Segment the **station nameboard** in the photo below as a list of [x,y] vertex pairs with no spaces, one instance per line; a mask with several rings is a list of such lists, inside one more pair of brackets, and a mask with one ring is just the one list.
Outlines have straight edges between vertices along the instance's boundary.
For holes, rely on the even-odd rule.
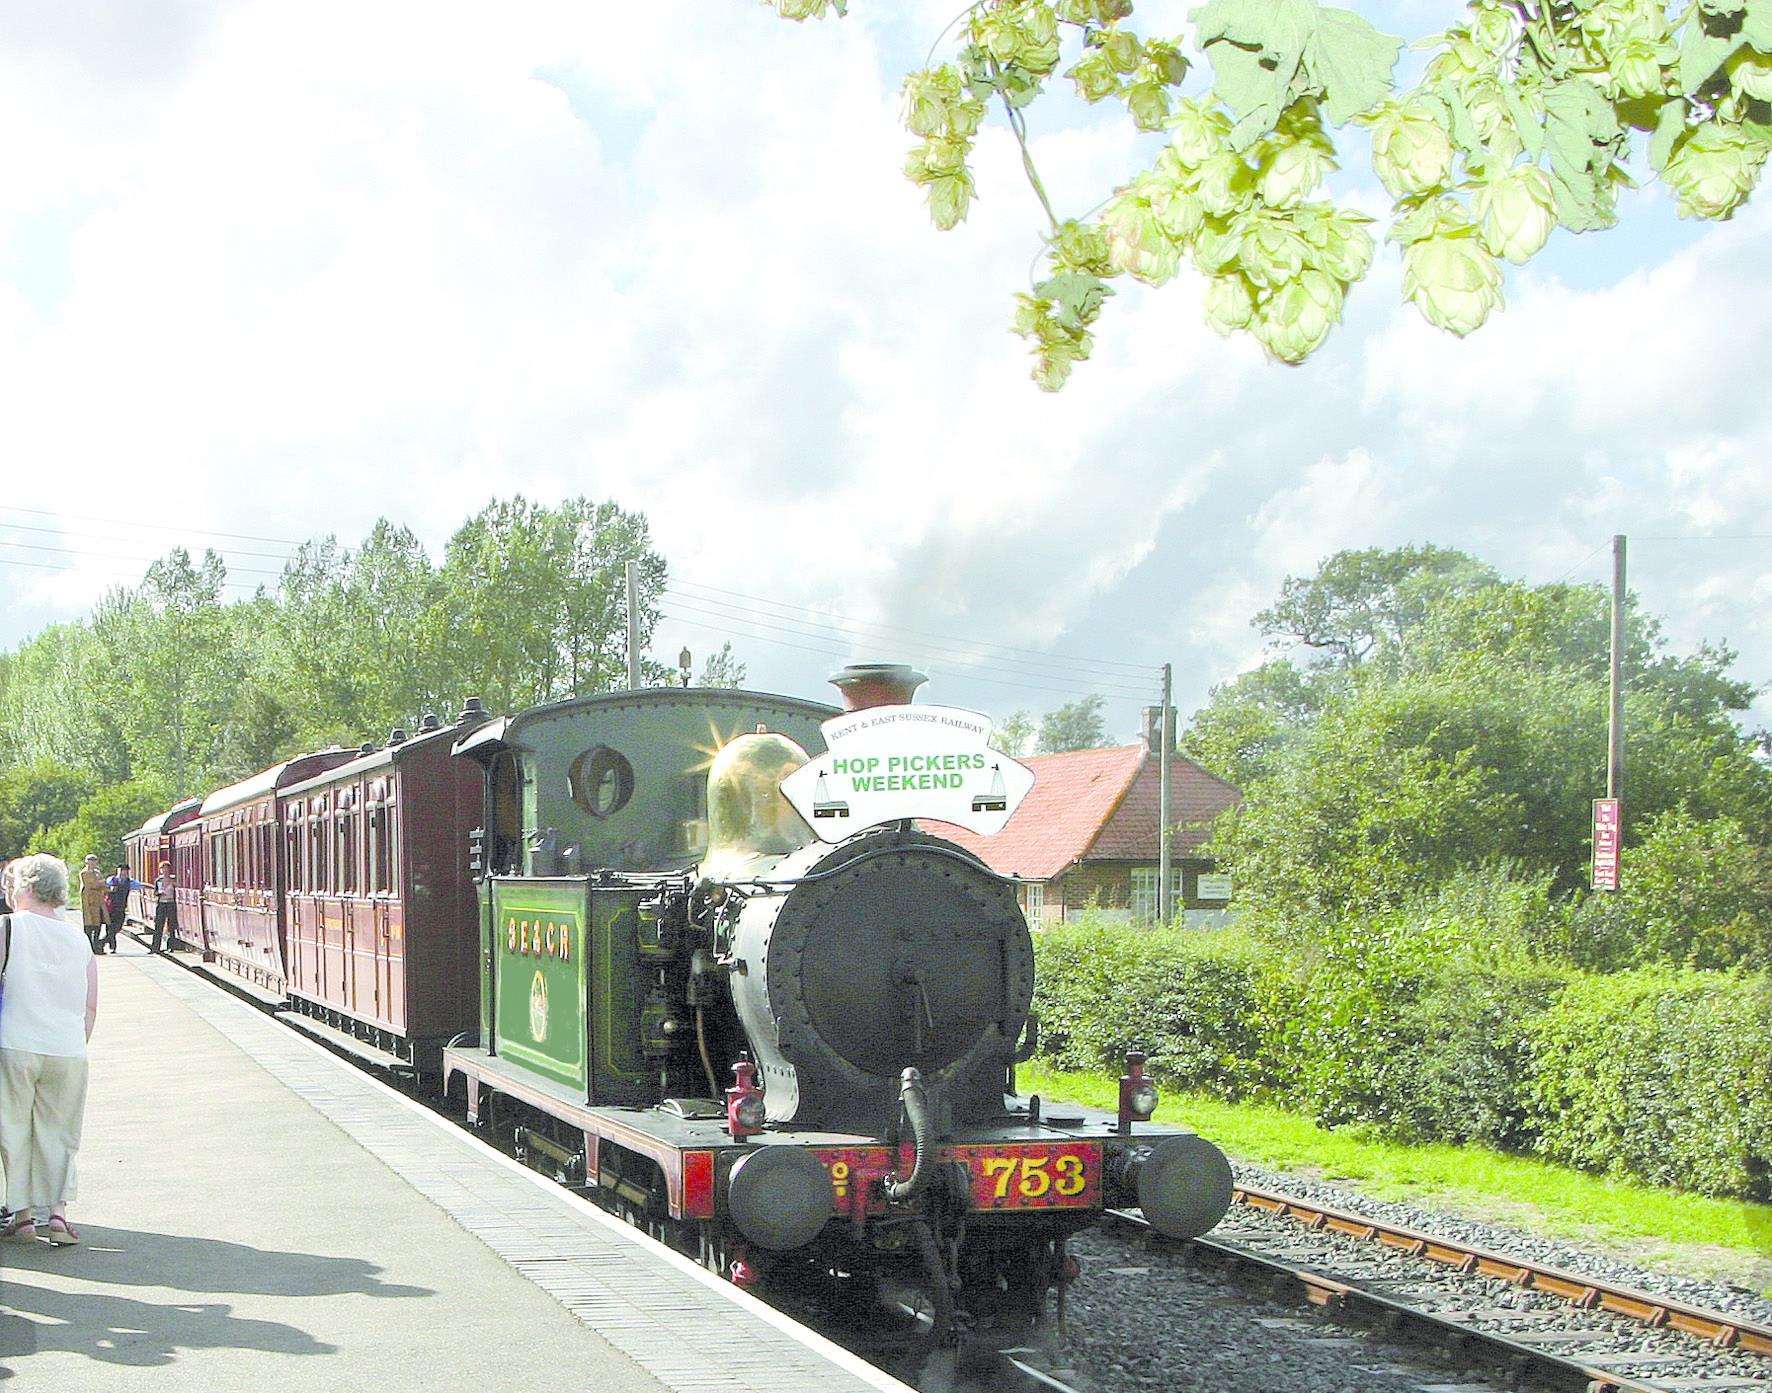
[[1616,891],[1619,887],[1619,862],[1621,819],[1620,799],[1612,798],[1593,799],[1593,829],[1591,885],[1594,890]]
[[924,705],[895,705],[869,708],[835,717],[821,725],[828,749],[782,781],[781,790],[822,841],[836,842],[862,829],[904,819],[923,819],[952,824],[985,836],[999,831],[1034,783],[1032,770],[988,746],[992,728],[989,717],[963,709]]

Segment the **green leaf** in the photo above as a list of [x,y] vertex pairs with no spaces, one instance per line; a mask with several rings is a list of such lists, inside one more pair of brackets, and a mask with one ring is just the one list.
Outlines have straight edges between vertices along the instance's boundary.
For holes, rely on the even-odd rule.
[[1772,0],[1747,0],[1745,11],[1739,36],[1761,52],[1772,52]]
[[1323,88],[1323,112],[1332,124],[1341,125],[1388,97],[1393,87],[1392,72],[1402,45],[1402,39],[1381,32],[1353,11],[1331,8],[1318,11],[1315,28],[1304,49],[1303,64],[1316,84]]
[[1559,220],[1573,232],[1610,226],[1614,221],[1608,174],[1621,132],[1615,111],[1592,84],[1578,78],[1561,81],[1547,89],[1545,135]]
[[1678,71],[1678,80],[1682,91],[1689,95],[1698,91],[1716,72],[1740,43],[1740,33],[1720,35],[1708,30],[1700,14],[1688,22],[1682,32]]
[[1213,69],[1215,93],[1238,119],[1229,139],[1234,150],[1244,150],[1273,128],[1291,99],[1293,83],[1303,61],[1304,48],[1315,26],[1316,10],[1312,0],[1215,0],[1191,13],[1197,38]]
[[1510,118],[1527,153],[1535,159],[1540,155],[1543,147],[1544,132],[1542,122],[1526,104],[1513,83],[1501,83],[1502,97]]
[[1035,285],[1034,291],[1037,296],[1053,301],[1063,312],[1059,317],[1062,322],[1079,327],[1085,325],[1098,314],[1103,301],[1115,292],[1100,278],[1086,272],[1065,271]]
[[1664,102],[1659,111],[1648,151],[1651,167],[1659,173],[1665,168],[1676,141],[1685,128],[1687,105],[1683,99],[1675,98]]

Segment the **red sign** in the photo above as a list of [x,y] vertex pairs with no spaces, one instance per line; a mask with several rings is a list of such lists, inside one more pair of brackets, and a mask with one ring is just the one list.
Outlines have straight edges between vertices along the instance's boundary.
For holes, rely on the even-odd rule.
[[1591,882],[1593,890],[1616,891],[1619,887],[1619,860],[1621,833],[1621,801],[1615,798],[1602,798],[1593,801],[1593,841]]

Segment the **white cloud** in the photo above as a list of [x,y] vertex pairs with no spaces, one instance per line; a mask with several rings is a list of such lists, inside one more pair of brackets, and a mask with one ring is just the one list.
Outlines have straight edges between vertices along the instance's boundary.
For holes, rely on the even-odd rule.
[[[1179,665],[1185,700],[1260,655],[1247,621],[1282,578],[1336,547],[1435,539],[1545,580],[1614,531],[1741,531],[1765,512],[1772,413],[1755,384],[1770,347],[1763,212],[1601,290],[1575,289],[1545,272],[1520,278],[1507,314],[1465,343],[1438,336],[1397,304],[1395,256],[1386,252],[1332,348],[1298,371],[1203,330],[1191,277],[1156,293],[1125,285],[1102,323],[1097,354],[1059,398],[1034,392],[1007,313],[1039,241],[1014,142],[993,126],[979,145],[980,200],[964,228],[936,235],[899,167],[896,81],[956,6],[858,6],[845,22],[787,26],[760,7],[663,0],[625,12],[619,30],[582,3],[310,5],[258,0],[223,7],[114,5],[115,23],[95,30],[42,1],[0,41],[0,124],[39,137],[10,147],[0,206],[0,472],[10,503],[274,536],[359,535],[379,513],[410,523],[434,545],[491,494],[588,492],[645,509],[678,577],[979,643]],[[1751,548],[1718,544],[1663,567],[1643,548],[1644,597],[1682,641],[1722,634],[1743,648],[1750,677],[1772,676],[1766,565]],[[1106,111],[1077,108],[1071,124],[1037,130],[1034,147],[1061,207],[1085,207],[1140,156]],[[92,559],[74,576],[0,568],[9,641],[46,618],[80,612],[116,568]],[[733,634],[757,679],[800,691],[817,681],[825,640],[756,624]],[[1057,702],[1068,684],[1055,660],[1021,689],[950,679],[950,693],[985,706]],[[686,612],[660,648],[717,646],[719,623]]]

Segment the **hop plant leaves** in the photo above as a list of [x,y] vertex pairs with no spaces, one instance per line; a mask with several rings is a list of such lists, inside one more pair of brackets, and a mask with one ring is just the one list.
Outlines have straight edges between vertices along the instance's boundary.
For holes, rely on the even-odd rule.
[[[1403,294],[1431,324],[1458,336],[1475,331],[1503,304],[1504,262],[1522,266],[1545,247],[1557,226],[1576,233],[1612,226],[1637,139],[1645,138],[1649,166],[1676,196],[1682,216],[1726,220],[1754,193],[1772,149],[1772,0],[1470,0],[1462,20],[1418,46],[1432,50],[1420,79],[1398,92],[1392,77],[1402,41],[1323,0],[1210,0],[1191,14],[1210,77],[1195,85],[1181,43],[1139,32],[1132,0],[981,0],[966,12],[954,60],[906,77],[903,120],[917,141],[904,162],[939,228],[956,227],[977,195],[971,152],[992,105],[1000,104],[1050,224],[1041,276],[1015,301],[1014,328],[1030,343],[1037,383],[1056,391],[1091,353],[1095,329],[1120,275],[1157,287],[1185,274],[1204,276],[1203,318],[1219,334],[1248,334],[1279,362],[1300,363],[1329,340],[1351,287],[1368,273],[1376,249],[1369,219],[1322,196],[1342,161],[1332,130],[1356,121],[1370,129],[1371,167],[1395,204],[1387,236],[1403,257]],[[1135,128],[1167,137],[1144,171],[1110,194],[1093,220],[1063,219],[1053,210],[1035,167],[1025,112],[1060,71],[1086,102],[1120,101]],[[787,19],[803,20],[844,13],[846,0],[764,0]]]

